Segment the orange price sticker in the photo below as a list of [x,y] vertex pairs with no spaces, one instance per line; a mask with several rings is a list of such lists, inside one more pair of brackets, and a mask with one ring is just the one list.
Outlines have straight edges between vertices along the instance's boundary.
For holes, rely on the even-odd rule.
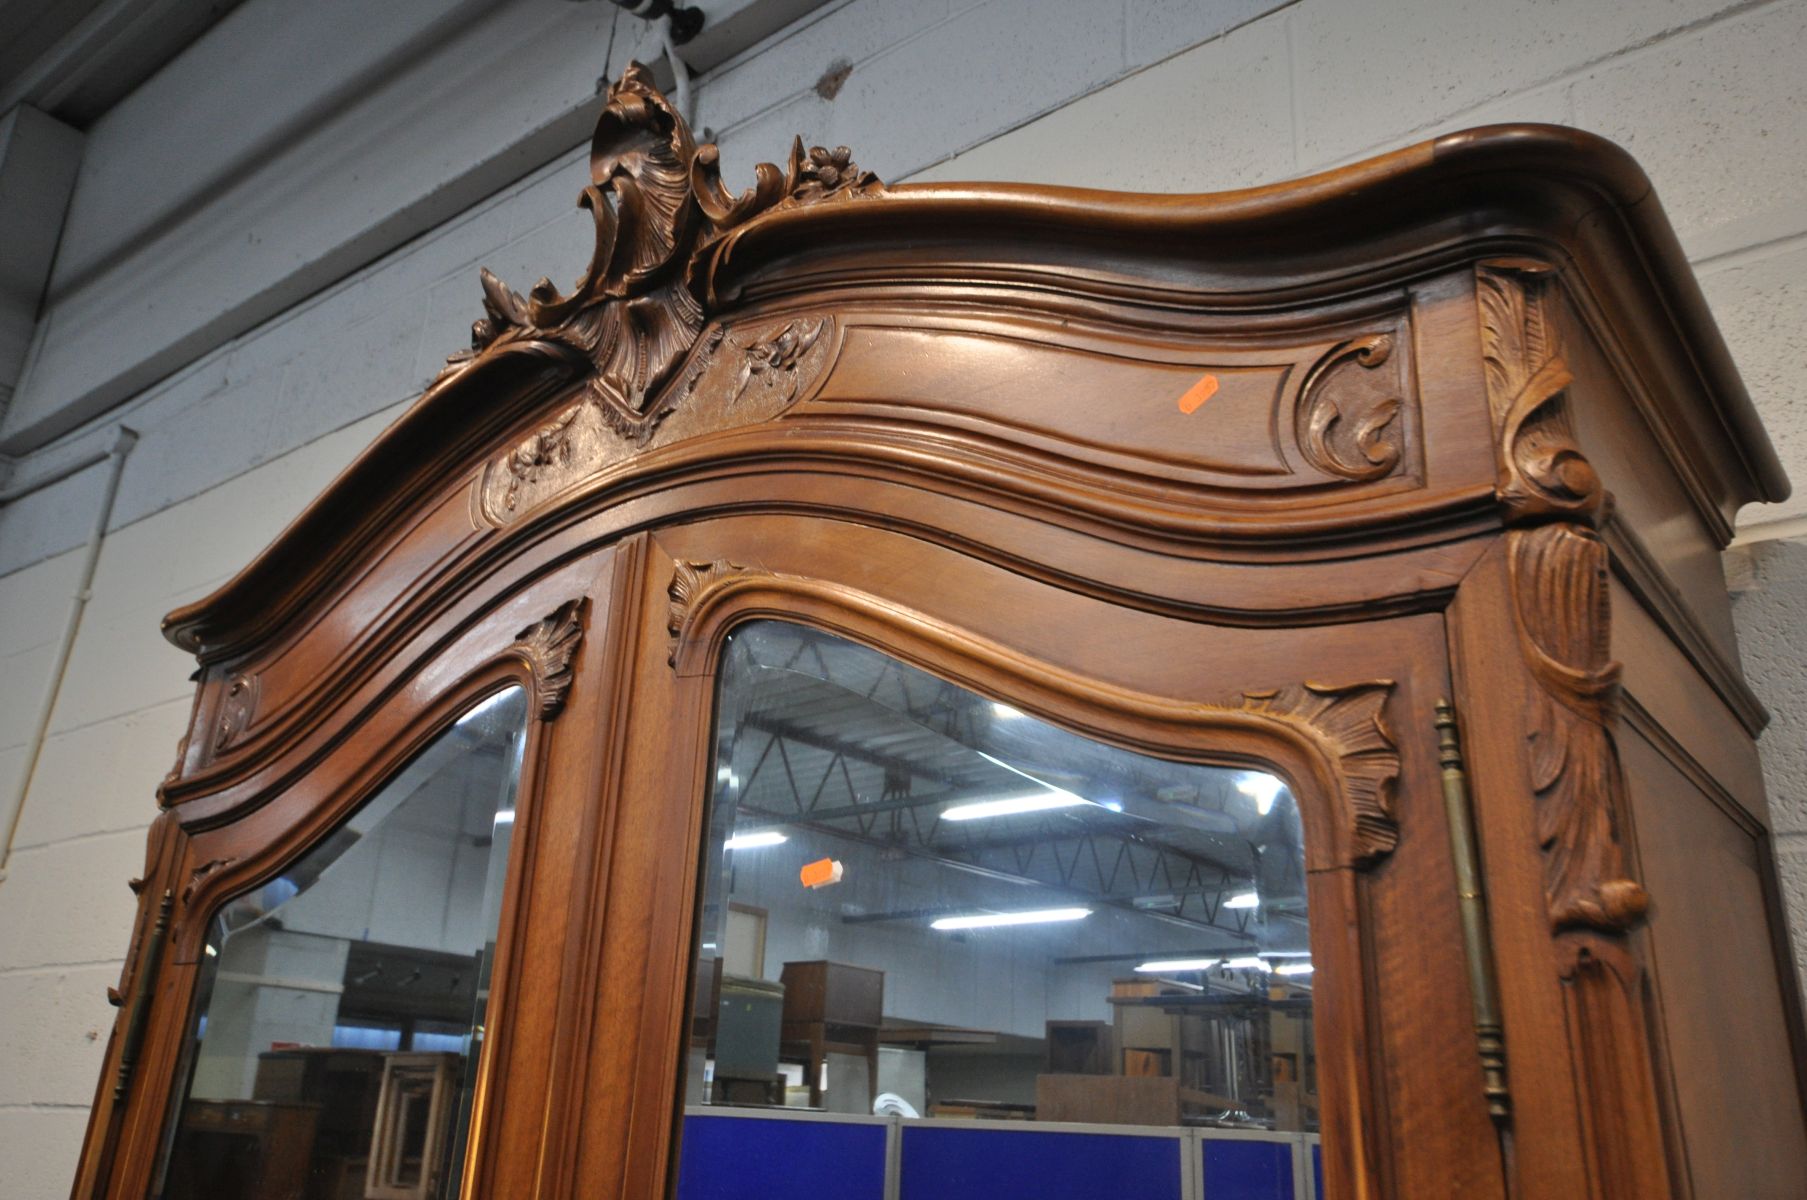
[[1215,375],[1207,373],[1178,398],[1177,407],[1182,414],[1190,415],[1198,409],[1218,391],[1219,381]]
[[800,871],[800,881],[803,886],[814,889],[840,882],[843,877],[843,863],[828,857],[804,865]]

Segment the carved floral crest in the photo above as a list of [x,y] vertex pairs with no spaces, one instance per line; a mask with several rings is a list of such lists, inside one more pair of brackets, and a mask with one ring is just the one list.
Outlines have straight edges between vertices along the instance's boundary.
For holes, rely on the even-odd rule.
[[[635,62],[611,88],[591,143],[591,181],[579,198],[594,222],[595,244],[588,266],[569,293],[542,277],[523,297],[488,271],[481,272],[485,315],[472,326],[471,349],[451,356],[435,387],[482,359],[523,351],[576,364],[587,380],[579,401],[512,450],[504,464],[517,486],[572,464],[573,429],[588,426],[605,429],[631,446],[644,446],[690,387],[666,388],[699,340],[706,352],[718,348],[720,333],[706,338],[707,304],[701,268],[712,248],[735,229],[761,214],[790,207],[863,198],[883,191],[876,177],[856,166],[847,147],[806,149],[797,138],[784,169],[768,163],[756,166],[754,186],[734,196],[719,178],[719,154],[714,144],[696,145],[682,116],[654,86],[648,69]],[[748,374],[796,364],[822,334],[823,317],[806,323]]]

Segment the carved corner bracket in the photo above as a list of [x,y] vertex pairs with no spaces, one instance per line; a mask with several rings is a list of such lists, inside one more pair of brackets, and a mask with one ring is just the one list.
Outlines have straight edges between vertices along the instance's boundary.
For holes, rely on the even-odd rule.
[[1494,423],[1497,474],[1496,493],[1510,521],[1563,518],[1594,522],[1606,498],[1601,481],[1576,442],[1568,413],[1567,390],[1572,380],[1549,309],[1549,293],[1555,279],[1555,269],[1535,260],[1491,260],[1477,268],[1477,287],[1488,400]]
[[1351,859],[1357,867],[1370,866],[1390,853],[1398,843],[1398,826],[1393,803],[1400,769],[1399,751],[1384,721],[1386,705],[1396,685],[1390,679],[1335,686],[1307,682],[1271,691],[1244,694],[1243,709],[1281,720],[1302,730],[1319,748],[1338,776],[1339,789],[1347,804]]
[[1546,898],[1554,928],[1591,928],[1611,933],[1624,932],[1639,923],[1649,903],[1643,888],[1627,876],[1618,827],[1625,802],[1625,786],[1613,731],[1618,719],[1620,666],[1609,658],[1610,632],[1607,549],[1597,533],[1584,526],[1561,521],[1508,532],[1508,557],[1521,649],[1539,688],[1529,715],[1528,741],[1540,847],[1544,853]]
[[1589,929],[1615,935],[1638,925],[1650,903],[1642,886],[1628,876],[1619,830],[1625,803],[1625,786],[1615,738],[1620,696],[1620,666],[1610,659],[1609,551],[1594,528],[1609,503],[1601,481],[1576,442],[1569,419],[1567,389],[1572,381],[1548,307],[1556,272],[1547,264],[1525,260],[1494,260],[1478,267],[1477,286],[1489,402],[1494,418],[1499,474],[1497,493],[1510,525],[1506,546],[1520,648],[1535,683],[1525,734],[1549,914],[1554,930]]
[[701,597],[711,586],[727,578],[749,574],[753,569],[725,560],[701,561],[674,560],[672,578],[668,588],[669,601],[667,627],[670,642],[667,663],[675,669],[685,631]]
[[1398,467],[1403,451],[1398,425],[1403,400],[1394,387],[1350,387],[1345,380],[1350,366],[1360,368],[1359,375],[1377,371],[1392,359],[1395,338],[1388,332],[1355,337],[1338,345],[1313,366],[1302,385],[1298,407],[1297,440],[1307,460],[1320,471],[1354,481],[1368,481],[1384,477]]
[[550,720],[562,713],[574,677],[573,662],[583,636],[588,605],[587,597],[567,601],[540,621],[522,630],[506,652],[526,662],[532,676],[536,713],[541,720]]

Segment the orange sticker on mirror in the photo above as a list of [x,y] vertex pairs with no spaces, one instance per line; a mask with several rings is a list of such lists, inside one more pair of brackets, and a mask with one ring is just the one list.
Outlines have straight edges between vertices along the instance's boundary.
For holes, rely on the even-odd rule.
[[1206,374],[1178,398],[1177,405],[1180,412],[1189,415],[1194,412],[1215,394],[1219,387],[1219,380],[1214,374]]
[[843,877],[843,865],[840,861],[829,858],[825,858],[809,863],[800,869],[800,882],[804,887],[814,889],[840,882]]

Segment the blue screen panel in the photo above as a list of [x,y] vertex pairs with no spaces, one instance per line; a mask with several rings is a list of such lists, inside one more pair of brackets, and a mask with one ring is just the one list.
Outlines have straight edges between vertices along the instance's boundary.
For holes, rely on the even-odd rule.
[[683,1122],[676,1200],[788,1200],[793,1197],[816,1197],[822,1200],[883,1200],[886,1128],[878,1125],[688,1115]]
[[1313,1144],[1311,1148],[1314,1189],[1313,1195],[1320,1200],[1324,1197],[1323,1173],[1321,1144]]
[[901,1200],[1004,1200],[1027,1196],[1038,1200],[1179,1200],[1181,1163],[1179,1139],[1026,1130],[1021,1128],[992,1130],[904,1126],[902,1148]]
[[1203,1142],[1203,1200],[1296,1200],[1293,1186],[1292,1149],[1291,1144],[1250,1140],[1215,1140],[1207,1137]]

